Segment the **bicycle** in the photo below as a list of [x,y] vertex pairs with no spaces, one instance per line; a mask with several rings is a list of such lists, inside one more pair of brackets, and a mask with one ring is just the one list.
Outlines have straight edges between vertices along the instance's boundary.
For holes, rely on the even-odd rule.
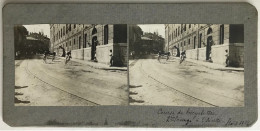
[[72,57],[71,56],[67,56],[65,60],[65,64],[67,64],[70,60]]
[[185,55],[181,55],[180,60],[180,64],[185,60],[186,56]]
[[47,63],[47,55],[44,55],[43,60],[44,63]]

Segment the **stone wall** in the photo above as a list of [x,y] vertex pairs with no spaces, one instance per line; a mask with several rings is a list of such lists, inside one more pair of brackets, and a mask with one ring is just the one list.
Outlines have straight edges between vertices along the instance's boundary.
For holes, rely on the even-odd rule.
[[74,59],[79,59],[83,60],[84,59],[83,56],[83,51],[85,50],[81,49],[76,49],[78,50],[73,50],[71,51],[71,55],[73,59],[76,58]]
[[225,50],[228,50],[229,49],[229,45],[228,44],[224,44],[222,45],[218,45],[212,46],[212,51],[211,58],[213,62],[213,63],[222,64],[220,65],[224,65],[227,63],[225,63],[226,61]]
[[[110,58],[109,53],[110,55],[110,50],[114,51],[113,50],[113,44],[106,44],[108,45],[104,45],[98,46],[96,48],[96,56],[97,60],[99,63],[110,64]],[[90,57],[92,56],[90,55],[89,55]],[[91,50],[90,51],[91,53]]]
[[230,66],[239,67],[244,67],[244,43],[230,43],[229,46],[229,54]]
[[197,60],[197,54],[198,50],[196,49],[190,49],[192,50],[187,50],[186,52],[186,56],[187,58]]
[[84,50],[84,60],[88,60],[86,61],[91,60],[91,47],[86,48],[82,49]]
[[204,48],[198,48],[198,60],[205,61],[206,59],[206,47],[202,47]]

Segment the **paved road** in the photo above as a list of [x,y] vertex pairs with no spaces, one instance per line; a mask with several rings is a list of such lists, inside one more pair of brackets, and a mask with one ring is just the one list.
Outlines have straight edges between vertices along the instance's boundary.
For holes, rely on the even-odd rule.
[[244,106],[244,72],[228,71],[222,71],[210,69],[206,67],[189,62],[185,61],[181,64],[179,64],[179,60],[175,59],[171,59],[167,62],[163,59],[160,64],[156,59],[139,59],[131,62],[130,67],[130,71],[129,75],[130,79],[130,105],[162,105],[185,106],[198,106],[213,107],[218,106],[223,107],[229,107]]
[[127,71],[107,70],[101,70],[90,67],[89,66],[74,62],[70,62],[69,64],[65,65],[63,60],[59,59],[52,62],[49,58],[47,64],[43,63],[42,59],[28,59],[26,60],[19,60],[15,61],[15,105],[46,106],[76,106],[109,105],[128,105],[127,78]]

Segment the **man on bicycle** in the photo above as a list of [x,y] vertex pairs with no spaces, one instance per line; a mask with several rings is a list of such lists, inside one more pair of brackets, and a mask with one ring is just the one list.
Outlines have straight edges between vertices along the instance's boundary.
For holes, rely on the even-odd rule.
[[52,61],[55,59],[56,53],[57,52],[53,52],[53,56]]
[[180,60],[180,64],[185,60],[186,56],[186,51],[184,50],[181,54]]
[[43,59],[45,63],[46,63],[48,52],[46,51],[44,51],[44,55]]
[[71,51],[67,52],[67,54],[65,64],[67,64],[70,60],[72,58],[71,55]]

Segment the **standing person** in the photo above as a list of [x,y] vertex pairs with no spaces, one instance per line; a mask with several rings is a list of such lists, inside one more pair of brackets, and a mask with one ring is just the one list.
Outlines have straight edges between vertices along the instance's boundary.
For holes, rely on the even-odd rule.
[[158,54],[158,59],[156,59],[160,62],[161,55],[161,51],[159,51]]
[[227,68],[229,65],[229,54],[227,48],[225,51],[226,62],[225,60],[226,66]]
[[96,52],[95,50],[94,52],[94,62],[97,62],[97,58],[95,57],[97,57]]
[[113,65],[114,60],[112,59],[114,59],[113,56],[112,50],[111,49],[109,54],[110,58],[110,66],[114,66]]

